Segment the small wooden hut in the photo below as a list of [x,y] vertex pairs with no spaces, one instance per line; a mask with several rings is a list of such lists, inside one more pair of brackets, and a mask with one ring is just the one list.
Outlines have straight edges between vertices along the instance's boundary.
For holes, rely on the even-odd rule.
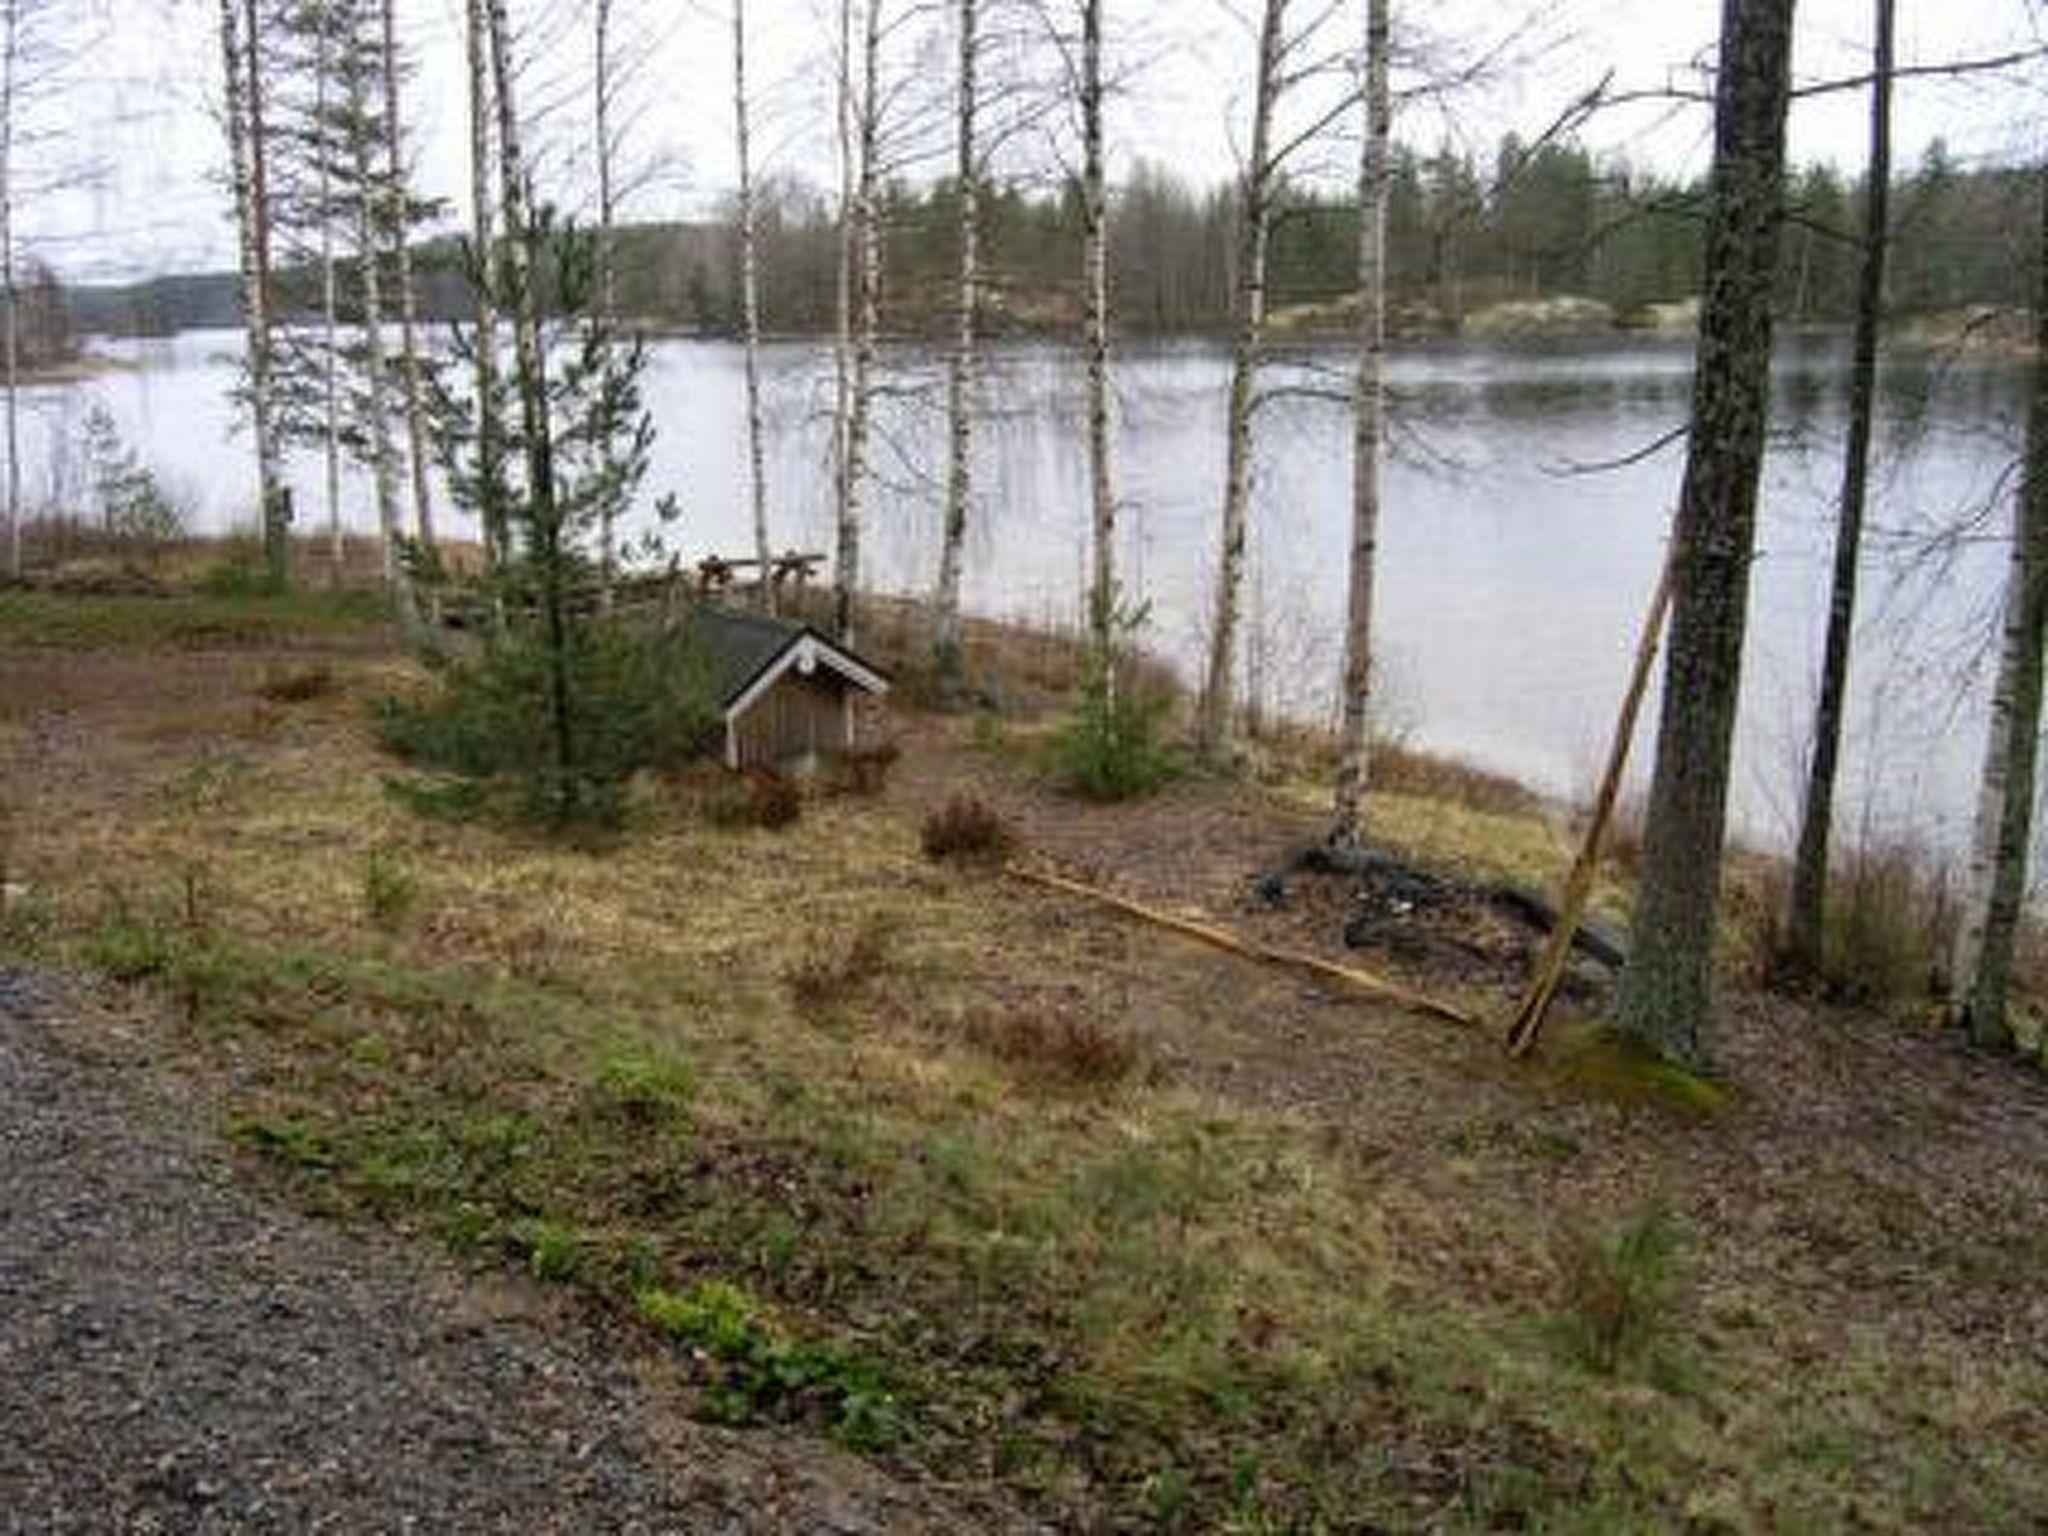
[[724,760],[730,769],[769,767],[855,749],[859,744],[859,701],[886,696],[889,681],[878,669],[812,628],[755,614],[702,606],[692,617],[690,630],[711,663],[724,727]]

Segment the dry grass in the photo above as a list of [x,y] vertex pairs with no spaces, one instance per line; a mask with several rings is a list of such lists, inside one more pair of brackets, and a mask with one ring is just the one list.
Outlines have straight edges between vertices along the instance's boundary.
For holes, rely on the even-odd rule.
[[[222,693],[222,660],[105,645],[93,653],[0,653],[16,799],[8,951],[132,976],[174,1004],[158,1042],[307,1198],[376,1215],[631,1309],[633,1296],[721,1279],[759,1299],[787,1334],[854,1359],[903,1424],[891,1454],[998,1481],[1062,1528],[1141,1526],[1170,1504],[1191,1528],[2016,1529],[2048,1502],[2048,1368],[2026,1350],[1983,1347],[2028,1326],[2019,1307],[2042,1266],[2039,1171],[2048,1153],[2031,1086],[1908,1037],[1806,1014],[1733,1015],[1730,1102],[1708,1115],[1678,1112],[1666,1093],[1501,1063],[1492,1042],[1306,992],[1298,981],[1009,884],[953,879],[920,860],[918,825],[936,776],[986,771],[985,753],[905,764],[885,796],[817,802],[794,837],[708,824],[673,797],[651,796],[632,835],[602,855],[407,815],[378,785],[384,764],[347,699],[395,664],[335,656],[336,700],[290,708],[262,735],[155,726]],[[1562,1358],[1545,1326],[1561,1303],[1544,1210],[1588,1208],[1618,1223],[1660,1193],[1687,1227],[1685,1309],[1669,1314],[1700,1366],[1682,1380],[1605,1378]],[[1557,868],[1558,834],[1509,813],[1384,794],[1373,809],[1389,836],[1451,864]],[[1087,815],[1105,856],[1164,847],[1183,801]],[[366,874],[372,854],[419,884],[382,927]],[[228,669],[243,709],[270,656]],[[1115,1091],[1039,1092],[1041,1079]]]

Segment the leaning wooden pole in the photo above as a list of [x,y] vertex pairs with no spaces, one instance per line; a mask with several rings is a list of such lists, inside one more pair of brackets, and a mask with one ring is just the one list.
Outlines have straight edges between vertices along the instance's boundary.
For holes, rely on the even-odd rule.
[[1379,1001],[1445,1021],[1469,1026],[1477,1022],[1463,1010],[1358,968],[1340,965],[1311,955],[1260,944],[1213,925],[1168,913],[1094,886],[1043,870],[1012,864],[1005,869],[1013,877],[1104,905],[1124,914],[1225,951],[1267,964],[1302,971]]
[[1558,915],[1527,991],[1510,1024],[1504,1042],[1509,1056],[1522,1057],[1532,1049],[1545,1017],[1559,987],[1590,898],[1606,833],[1610,824],[1633,741],[1640,709],[1659,649],[1672,594],[1673,564],[1667,556],[1637,647],[1634,665],[1583,841],[1565,883]]

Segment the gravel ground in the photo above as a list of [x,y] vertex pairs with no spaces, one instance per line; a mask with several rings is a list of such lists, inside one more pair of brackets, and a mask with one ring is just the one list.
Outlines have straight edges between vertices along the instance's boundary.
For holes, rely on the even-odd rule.
[[342,1530],[818,1532],[990,1530],[1014,1525],[1005,1512],[893,1482],[871,1467],[797,1436],[719,1431],[688,1420],[675,1370],[642,1338],[575,1313],[538,1288],[466,1275],[401,1240],[342,1227],[275,1205],[240,1185],[190,1105],[147,1065],[132,1037],[58,983],[0,970],[0,1532]]

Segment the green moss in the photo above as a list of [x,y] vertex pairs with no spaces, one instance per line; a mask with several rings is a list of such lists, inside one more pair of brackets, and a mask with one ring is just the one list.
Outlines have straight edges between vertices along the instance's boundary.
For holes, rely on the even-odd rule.
[[1623,1106],[1662,1109],[1688,1119],[1708,1120],[1722,1113],[1730,1102],[1726,1088],[1663,1056],[1633,1034],[1602,1025],[1564,1040],[1556,1058],[1564,1079]]

